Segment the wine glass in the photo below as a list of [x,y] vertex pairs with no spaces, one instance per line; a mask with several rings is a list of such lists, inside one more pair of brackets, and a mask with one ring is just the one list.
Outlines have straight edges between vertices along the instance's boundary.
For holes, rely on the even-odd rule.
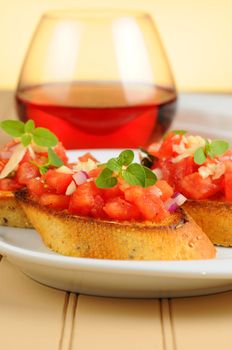
[[33,119],[37,126],[47,127],[55,133],[63,143],[67,149],[82,148],[135,148],[140,146],[145,147],[151,142],[160,138],[169,126],[174,116],[176,104],[176,94],[175,85],[169,65],[154,24],[149,14],[137,11],[103,10],[88,11],[79,10],[69,11],[49,11],[42,16],[28,50],[21,72],[16,93],[18,115],[21,120]]

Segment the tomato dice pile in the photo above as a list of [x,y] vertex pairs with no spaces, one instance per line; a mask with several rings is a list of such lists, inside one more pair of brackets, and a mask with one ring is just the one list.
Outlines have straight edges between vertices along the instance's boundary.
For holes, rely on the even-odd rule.
[[[212,158],[208,156],[203,164],[199,165],[194,160],[194,153],[189,152],[188,137],[180,134],[178,135],[170,132],[161,144],[155,143],[149,146],[148,152],[155,157],[154,163],[151,169],[157,169],[161,170],[162,178],[168,182],[174,189],[175,191],[180,192],[188,198],[197,200],[212,199],[230,201],[232,201],[232,151],[227,151],[223,154]],[[182,157],[180,156],[182,147],[183,149]],[[220,172],[215,169],[222,169]],[[193,136],[190,137],[194,140]]]
[[[34,163],[42,165],[46,161],[47,157],[47,153],[43,153],[35,152],[35,158],[33,158],[28,150],[27,150],[23,158],[18,165],[16,170],[9,174],[6,178],[0,179],[0,191],[13,191],[21,188],[28,184],[31,179],[34,179],[40,176],[39,169]],[[0,173],[7,163],[11,155],[14,150],[14,146],[16,146],[18,142],[12,141],[7,145],[5,146],[3,150],[0,150]],[[54,152],[61,158],[65,165],[68,160],[64,148],[60,142],[58,145],[54,147]]]
[[173,195],[173,189],[164,181],[159,181],[153,186],[147,188],[143,188],[139,186],[131,186],[127,184],[121,179],[115,187],[111,188],[98,188],[95,182],[96,178],[99,174],[99,167],[97,171],[91,170],[88,175],[89,176],[88,180],[80,185],[77,185],[75,191],[70,195],[66,195],[66,190],[73,180],[72,175],[65,173],[61,173],[54,169],[49,171],[39,179],[32,179],[28,182],[27,186],[32,197],[41,204],[57,210],[62,210],[66,209],[70,214],[82,216],[86,216],[100,219],[126,221],[134,220],[138,221],[151,220],[159,221],[170,215],[163,203]]

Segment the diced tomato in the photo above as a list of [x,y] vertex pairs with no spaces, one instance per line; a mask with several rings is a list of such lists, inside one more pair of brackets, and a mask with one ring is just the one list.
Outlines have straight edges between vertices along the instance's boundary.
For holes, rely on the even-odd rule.
[[58,145],[55,146],[53,150],[54,150],[54,151],[64,163],[65,164],[69,163],[68,162],[68,158],[66,154],[66,152],[61,142],[59,142]]
[[140,197],[144,195],[144,189],[142,187],[138,186],[133,186],[128,188],[124,190],[125,198],[126,200],[132,203],[136,202],[136,200]]
[[7,149],[12,151],[16,145],[18,145],[20,141],[16,140],[12,139],[14,140],[9,141],[4,147],[4,149]]
[[5,191],[13,191],[21,188],[23,186],[21,185],[14,179],[9,178],[5,178],[0,180],[0,190]]
[[88,172],[89,177],[92,178],[97,178],[99,176],[103,169],[102,167],[96,167],[98,168],[92,169],[92,170]]
[[30,162],[32,159],[30,154],[28,150],[27,150],[25,154],[20,163],[21,164],[25,162]]
[[43,165],[43,164],[47,163],[48,156],[47,154],[43,154],[39,153],[39,155],[37,152],[35,159],[33,159],[34,162],[39,165]]
[[104,199],[104,200],[108,201],[106,200],[117,197],[124,197],[124,193],[123,192],[120,188],[119,185],[117,185],[111,188],[105,189],[102,190],[102,195]]
[[130,220],[134,219],[137,220],[142,217],[141,216],[138,209],[137,209],[135,205],[130,203],[123,199],[119,197],[114,197],[116,198],[113,198],[108,201],[107,202],[104,207],[104,210],[109,217],[109,218],[117,220]]
[[[134,203],[139,210],[144,220],[160,220],[166,217],[168,214],[164,207],[163,202],[156,194],[154,194],[153,186],[144,189],[138,186],[133,186],[125,190],[125,197],[128,202]],[[172,193],[168,184],[167,183],[165,188],[163,183],[164,197],[167,196]],[[162,180],[161,185],[163,181]]]
[[232,161],[231,160],[227,160],[223,163],[225,164],[226,172],[227,173],[232,173]]
[[42,205],[47,206],[54,209],[61,210],[67,209],[69,206],[70,197],[69,196],[53,194],[49,193],[45,193],[40,197],[39,202]]
[[155,142],[151,144],[150,144],[147,150],[149,154],[154,155],[152,156],[158,157],[160,147],[160,143],[156,142]]
[[161,145],[157,153],[156,154],[152,154],[154,155],[160,159],[171,157],[173,156],[175,152],[173,150],[173,145],[177,145],[180,144],[182,138],[181,135],[176,135],[171,132],[170,131],[161,144]]
[[96,195],[94,199],[94,204],[90,212],[92,217],[93,216],[95,218],[100,218],[102,219],[106,217],[106,214],[103,208],[105,204],[104,200],[100,195]]
[[70,213],[80,215],[89,215],[91,211],[91,210],[94,206],[94,196],[97,195],[93,186],[91,182],[87,183],[85,183],[77,187],[76,191],[72,194],[70,202],[69,209]]
[[40,196],[47,191],[46,190],[44,187],[44,184],[39,180],[41,179],[32,179],[28,181],[27,186],[28,189],[31,194],[34,194]]
[[18,169],[16,173],[16,178],[19,184],[23,184],[26,185],[30,179],[34,178],[38,176],[39,176],[39,171],[37,166],[28,162],[23,162],[25,163],[20,164]]
[[206,177],[208,178],[203,179],[198,172],[194,173],[184,177],[181,182],[180,187],[181,187],[181,191],[186,197],[199,200],[200,199],[205,199],[209,198],[214,195],[221,190],[220,185],[212,181],[211,177]]
[[229,150],[225,152],[223,156],[232,156],[232,149],[229,149]]
[[56,171],[57,170],[50,169],[44,176],[44,178],[48,187],[49,188],[53,190],[56,194],[65,194],[66,190],[68,186],[71,182],[73,178],[72,179],[72,174],[61,173]]
[[6,164],[8,160],[3,159],[5,160],[0,159],[0,173],[2,171]]
[[228,201],[232,202],[232,172],[230,173],[226,173],[225,176],[225,197],[226,201]]
[[126,189],[132,186],[130,185],[126,182],[124,181],[122,177],[119,176],[118,179],[118,185],[121,191],[124,192],[125,192]]
[[[155,185],[157,187],[161,190],[162,193],[161,197],[160,197],[162,201],[166,201],[168,199],[172,196],[174,191],[173,190],[173,189],[166,181],[162,180],[158,180]],[[152,187],[152,185],[150,189],[148,186],[148,191],[153,188]]]
[[147,194],[138,198],[136,201],[136,205],[141,213],[142,213],[143,219],[153,221],[151,220],[156,220],[158,221],[164,219],[168,214],[161,199],[155,196]]
[[163,179],[167,181],[169,185],[171,185],[175,190],[180,192],[180,184],[182,180],[184,177],[197,171],[198,167],[194,162],[194,160],[192,156],[185,158],[180,161],[177,163],[173,163],[171,158],[167,159],[160,162],[159,163],[158,167],[162,169]]
[[92,193],[93,196],[95,196],[99,194],[101,195],[102,193],[102,189],[98,188],[95,183],[94,181],[89,181],[91,182],[86,182],[78,187],[81,187],[82,191],[86,191]]
[[158,157],[162,159],[163,158],[171,157],[173,154],[173,145],[172,140],[173,136],[170,132],[170,134],[168,134],[166,138],[161,145],[160,149],[159,150]]
[[86,153],[82,156],[78,157],[79,161],[84,162],[86,162],[90,159],[94,161],[95,162],[97,162],[96,158],[89,152]]
[[0,149],[0,161],[4,160],[6,162],[9,160],[12,154],[12,152],[6,149]]

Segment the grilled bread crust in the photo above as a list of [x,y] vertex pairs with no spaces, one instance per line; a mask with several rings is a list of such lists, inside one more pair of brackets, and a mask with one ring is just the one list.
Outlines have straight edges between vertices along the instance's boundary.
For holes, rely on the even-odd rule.
[[10,226],[24,228],[31,228],[32,226],[27,217],[25,213],[14,197],[13,193],[9,191],[0,191],[0,225],[6,226]]
[[205,200],[188,200],[183,207],[208,236],[213,243],[213,244],[227,247],[232,246],[232,203],[219,201]]
[[16,197],[18,201],[22,206],[29,219],[42,238],[46,246],[61,254],[71,256],[106,259],[135,260],[154,260],[209,259],[215,257],[215,248],[207,237],[200,228],[185,211],[181,209],[160,223],[150,222],[116,222],[71,215],[64,211],[55,211],[50,208],[42,206],[30,198],[25,190],[16,192]]

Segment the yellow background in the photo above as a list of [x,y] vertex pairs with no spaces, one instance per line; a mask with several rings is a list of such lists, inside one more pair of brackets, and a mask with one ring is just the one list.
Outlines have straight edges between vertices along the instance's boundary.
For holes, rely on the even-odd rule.
[[58,8],[100,8],[104,7],[111,8],[133,8],[145,10],[151,14],[155,20],[172,66],[178,89],[184,91],[215,91],[232,92],[232,0],[104,0],[0,0],[0,88],[15,88],[21,65],[30,39],[41,14],[45,11]]

